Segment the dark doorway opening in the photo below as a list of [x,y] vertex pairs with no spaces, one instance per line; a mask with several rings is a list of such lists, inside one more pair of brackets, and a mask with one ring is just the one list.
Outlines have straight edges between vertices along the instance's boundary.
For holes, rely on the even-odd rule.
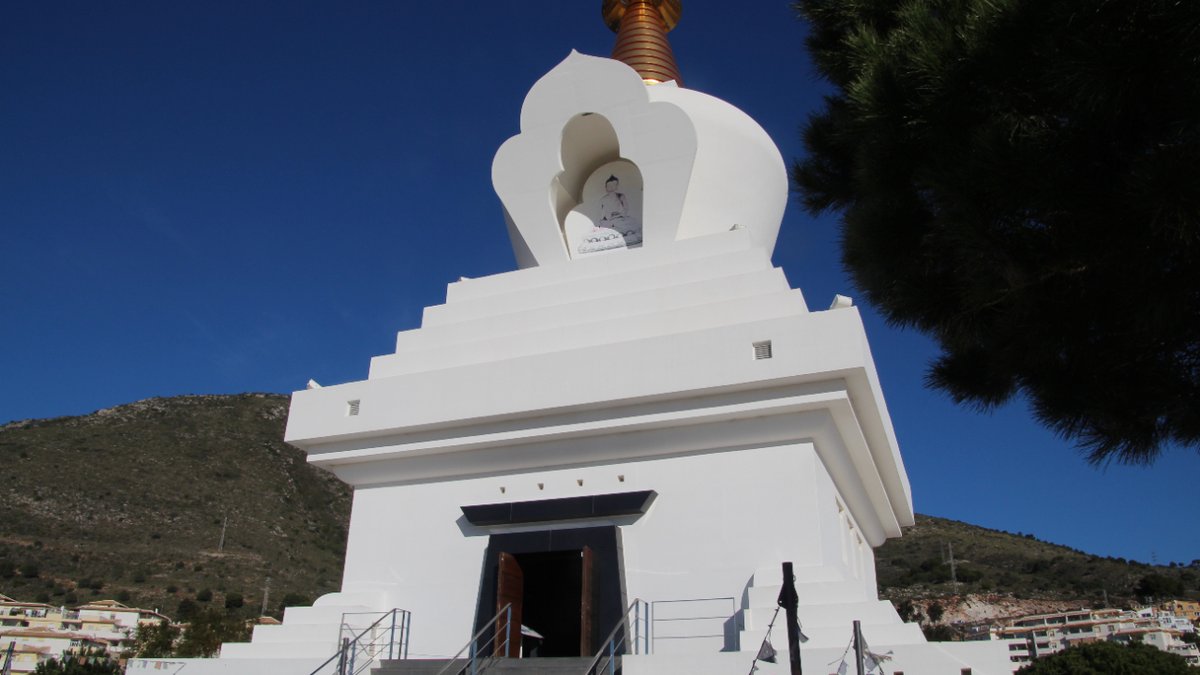
[[525,640],[527,656],[532,651],[534,656],[580,656],[580,645],[582,574],[582,550],[519,554],[516,557],[524,573],[523,624],[542,636],[541,640]]
[[591,656],[597,648],[597,633],[607,633],[621,616],[623,605],[620,578],[618,533],[614,526],[498,535],[491,536],[482,574],[476,625],[478,630],[505,605],[512,604],[512,628],[499,621],[495,635],[485,636],[490,641],[494,639],[499,652],[505,634],[511,635],[513,657],[519,653],[517,635],[521,624],[543,636],[540,640],[526,638],[524,651],[526,656]]

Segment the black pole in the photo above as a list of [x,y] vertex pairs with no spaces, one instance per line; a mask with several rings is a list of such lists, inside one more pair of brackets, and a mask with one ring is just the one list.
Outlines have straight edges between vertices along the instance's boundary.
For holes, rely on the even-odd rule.
[[789,658],[791,675],[802,675],[802,670],[800,652],[800,636],[798,614],[798,595],[795,588],[794,581],[793,566],[791,562],[782,562],[783,585],[777,603],[785,609],[787,624]]
[[855,659],[856,665],[856,671],[857,675],[865,675],[864,670],[864,658],[862,642],[861,628],[861,624],[859,620],[855,620],[853,623]]

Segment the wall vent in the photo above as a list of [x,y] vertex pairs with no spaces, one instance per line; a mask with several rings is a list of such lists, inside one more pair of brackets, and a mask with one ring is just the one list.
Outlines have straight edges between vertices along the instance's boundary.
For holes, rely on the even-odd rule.
[[347,402],[347,416],[355,416],[359,415],[360,409],[360,400],[352,400]]
[[766,341],[754,342],[752,345],[753,349],[754,359],[759,360],[768,359],[772,358],[772,342],[768,340]]

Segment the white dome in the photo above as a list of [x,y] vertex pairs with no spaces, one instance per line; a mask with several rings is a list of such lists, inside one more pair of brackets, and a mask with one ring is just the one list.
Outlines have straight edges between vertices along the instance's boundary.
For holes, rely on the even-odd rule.
[[621,62],[573,53],[535,84],[525,99],[521,115],[521,133],[502,144],[493,161],[493,184],[504,206],[519,266],[523,267],[565,264],[571,260],[564,239],[565,216],[580,204],[582,186],[594,170],[619,159],[629,161],[639,169],[644,189],[641,218],[646,252],[664,250],[677,240],[722,233],[737,228],[748,230],[751,240],[771,254],[787,200],[787,175],[780,153],[763,129],[746,114],[715,97],[667,84],[646,86],[636,72]]

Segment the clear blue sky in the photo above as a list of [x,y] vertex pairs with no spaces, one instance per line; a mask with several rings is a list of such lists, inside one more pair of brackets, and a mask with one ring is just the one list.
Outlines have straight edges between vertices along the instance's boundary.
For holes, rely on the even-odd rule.
[[[531,84],[572,50],[607,56],[613,37],[599,19],[600,0],[270,2],[260,1],[132,2],[9,2],[0,13],[0,302],[0,421],[77,414],[148,397],[195,393],[290,392],[312,378],[327,384],[365,378],[369,357],[390,351],[396,331],[418,326],[422,307],[443,302],[446,282],[510,270],[515,266],[490,174],[492,154],[517,128],[521,100]],[[921,386],[934,347],[921,335],[889,328],[866,306],[865,320],[920,512],[1035,536],[1103,555],[1187,562],[1200,557],[1196,452],[1176,450],[1150,468],[1086,466],[1075,449],[1034,424],[1021,403],[981,416]],[[738,105],[767,128],[788,160],[803,155],[797,127],[825,92],[803,53],[804,28],[782,0],[685,0],[683,21],[671,37],[686,85]],[[775,259],[816,310],[826,307],[835,292],[856,295],[839,263],[836,218],[812,219],[793,202],[786,216]]]

